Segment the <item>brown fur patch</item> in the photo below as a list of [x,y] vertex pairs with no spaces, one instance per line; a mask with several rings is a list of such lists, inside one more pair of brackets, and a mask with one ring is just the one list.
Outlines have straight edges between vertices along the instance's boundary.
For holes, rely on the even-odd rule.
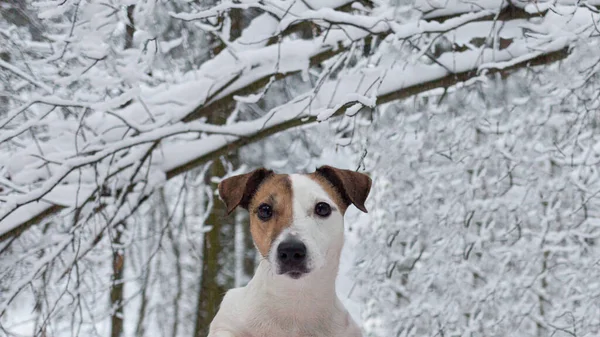
[[[293,218],[292,209],[292,190],[290,176],[283,174],[274,174],[261,183],[251,200],[248,209],[250,217],[250,230],[255,243],[260,253],[265,257],[268,255],[272,243],[284,229],[290,226]],[[258,207],[264,203],[270,205],[273,211],[273,215],[270,220],[264,221],[257,216]]]
[[344,200],[337,188],[333,186],[331,182],[330,182],[317,172],[314,172],[306,175],[308,177],[318,183],[325,191],[335,203],[337,207],[340,211],[343,216],[348,206],[348,204]]
[[333,186],[340,196],[345,205],[353,204],[360,210],[366,213],[368,212],[365,206],[365,202],[369,194],[372,183],[371,178],[364,174],[349,170],[332,167],[327,165],[323,165],[317,169],[315,173],[321,176]]

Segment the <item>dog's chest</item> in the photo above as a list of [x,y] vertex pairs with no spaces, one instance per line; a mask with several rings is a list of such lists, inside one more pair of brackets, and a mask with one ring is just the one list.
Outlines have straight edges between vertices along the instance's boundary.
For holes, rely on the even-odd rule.
[[[233,289],[227,292],[217,315],[210,326],[212,331],[228,331],[232,334],[223,336],[246,337],[277,337],[281,336],[292,337],[361,337],[361,331],[351,318],[337,297],[323,296],[307,298],[299,294],[284,300],[271,298],[263,292],[250,287]],[[214,333],[211,337],[221,336]]]
[[341,304],[336,305],[337,301],[307,301],[299,298],[294,301],[275,301],[262,296],[258,298],[247,293],[242,289],[236,289],[227,293],[218,315],[214,324],[217,327],[237,332],[236,337],[276,337],[280,336],[293,337],[342,337],[360,336],[350,332],[358,329]]
[[326,318],[316,317],[312,315],[304,315],[298,312],[291,314],[279,312],[275,314],[260,315],[250,315],[246,321],[247,328],[253,337],[272,336],[309,337],[322,337],[335,335],[332,322]]
[[264,304],[254,308],[258,310],[248,312],[245,321],[246,328],[252,337],[271,337],[275,336],[304,337],[343,337],[355,336],[349,332],[358,329],[345,310],[340,311],[337,306],[332,305],[325,309],[312,306],[307,306],[301,305],[293,306],[279,305],[274,303]]

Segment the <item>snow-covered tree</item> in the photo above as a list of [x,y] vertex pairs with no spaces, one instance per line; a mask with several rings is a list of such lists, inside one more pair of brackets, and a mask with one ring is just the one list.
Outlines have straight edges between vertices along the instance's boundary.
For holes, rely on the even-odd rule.
[[598,116],[599,0],[551,0],[523,1],[493,0],[395,1],[299,0],[263,1],[112,0],[0,1],[0,334],[48,336],[202,336],[225,288],[245,282],[253,266],[242,214],[226,219],[213,189],[222,177],[263,165],[291,172],[314,169],[315,163],[335,162],[369,172],[375,180],[368,217],[354,218],[353,235],[360,235],[351,272],[356,282],[355,299],[363,304],[364,333],[375,336],[467,335],[472,336],[591,336],[600,333],[597,198]]

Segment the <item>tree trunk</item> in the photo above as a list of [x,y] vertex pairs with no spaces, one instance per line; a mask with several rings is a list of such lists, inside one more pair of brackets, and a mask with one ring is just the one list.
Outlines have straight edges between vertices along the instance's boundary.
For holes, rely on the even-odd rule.
[[[194,331],[194,337],[207,337],[210,324],[217,312],[222,299],[226,291],[234,286],[234,273],[226,274],[227,271],[232,271],[235,257],[235,221],[233,216],[228,217],[224,204],[216,196],[205,225],[213,227],[204,236],[202,273],[197,301],[197,310]],[[213,190],[217,190],[217,184],[211,182],[211,177],[223,177],[227,171],[224,165],[225,160],[237,167],[238,163],[237,152],[224,157],[223,161],[218,158],[214,160],[205,178],[205,183],[211,186]],[[232,106],[228,106],[210,115],[209,123],[224,124]]]
[[[112,257],[112,276],[110,292],[111,318],[111,337],[120,337],[124,335],[123,331],[124,313],[123,305],[124,293],[123,275],[125,262],[125,258],[124,251],[121,247],[121,237],[125,227],[125,223],[121,223],[115,227],[116,231],[115,235],[112,239],[111,244],[113,250]],[[133,17],[134,5],[127,6],[127,17],[129,21],[126,26],[125,43],[124,48],[131,48],[134,34]]]
[[[226,290],[230,288],[233,284],[233,278],[223,273],[226,269],[227,257],[233,255],[234,229],[232,218],[226,216],[226,210],[223,203],[216,199],[206,224],[213,228],[204,235],[203,256],[203,266],[199,292],[197,302],[197,311],[194,332],[194,337],[205,337],[207,336],[210,323],[216,314],[220,303]],[[211,168],[208,173],[209,176],[223,176],[225,173],[225,168],[221,161],[218,160],[213,163]],[[216,184],[211,185],[216,189]]]
[[111,242],[113,247],[112,262],[112,279],[110,291],[111,319],[111,337],[119,337],[123,336],[123,330],[124,314],[123,305],[124,291],[123,276],[125,260],[124,252],[120,246],[123,229],[121,226],[117,226],[117,231]]
[[236,229],[235,249],[236,253],[235,258],[235,287],[241,287],[246,285],[253,275],[255,268],[255,262],[256,252],[250,231],[249,223],[249,219],[245,211],[237,210],[235,223]]
[[[217,197],[213,203],[213,207],[205,225],[212,226],[211,230],[204,235],[202,276],[197,301],[197,310],[194,331],[194,337],[207,337],[210,324],[217,312],[225,292],[235,286],[235,220],[233,216],[227,216],[225,206]],[[215,110],[208,118],[209,123],[223,125],[234,108],[236,103],[232,101]],[[207,174],[205,183],[211,186],[213,190],[217,190],[217,184],[209,182],[212,177],[221,177],[225,175],[226,169],[220,158],[216,158]],[[230,32],[230,39],[241,36],[243,13],[239,11],[233,11],[230,13],[232,21]],[[236,151],[222,158],[231,164],[235,167],[239,165],[239,159]],[[222,42],[218,40],[218,46],[215,46],[213,52],[217,53],[220,49],[225,47]]]
[[253,240],[251,235],[249,223],[249,219],[246,215],[244,218],[243,228],[244,232],[244,248],[245,252],[244,261],[244,273],[247,279],[251,279],[254,274],[256,264],[257,252],[255,248]]
[[127,18],[129,22],[126,25],[126,29],[125,40],[124,49],[128,49],[133,47],[133,36],[135,31],[134,24],[133,14],[135,7],[135,5],[131,5],[127,6]]

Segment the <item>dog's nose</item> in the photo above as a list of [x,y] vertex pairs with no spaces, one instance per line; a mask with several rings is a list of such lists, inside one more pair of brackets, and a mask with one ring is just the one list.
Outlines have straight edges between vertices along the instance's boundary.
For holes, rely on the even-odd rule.
[[278,258],[281,264],[286,265],[293,266],[303,264],[306,258],[306,254],[307,250],[305,245],[303,242],[296,240],[288,240],[280,243],[277,249]]

